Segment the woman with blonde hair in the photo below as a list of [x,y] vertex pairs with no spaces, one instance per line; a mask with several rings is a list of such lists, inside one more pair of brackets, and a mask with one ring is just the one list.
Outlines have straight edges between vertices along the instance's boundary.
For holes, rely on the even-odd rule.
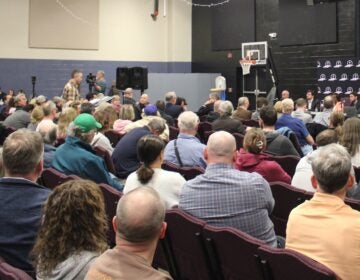
[[59,279],[77,280],[84,279],[89,267],[96,258],[107,249],[107,228],[108,226],[103,197],[101,190],[95,183],[85,180],[71,180],[55,188],[48,198],[44,207],[44,217],[31,255],[34,261],[34,265],[37,271],[37,279],[61,280]]
[[38,125],[42,120],[44,117],[44,112],[42,106],[36,106],[33,110],[31,114],[31,121],[27,128],[35,132]]
[[289,184],[291,183],[291,178],[282,168],[278,163],[272,160],[270,156],[264,153],[266,150],[266,137],[263,131],[259,128],[254,128],[247,131],[244,138],[243,144],[243,148],[238,151],[235,165],[238,170],[242,171],[251,172],[249,173],[255,172],[261,175],[269,182],[273,182],[278,181],[283,182]]
[[344,123],[343,130],[343,134],[341,138],[340,139],[340,144],[346,148],[349,153],[351,157],[352,164],[357,167],[360,166],[360,119],[356,117],[354,117],[347,119]]
[[67,131],[70,124],[76,118],[78,114],[76,110],[74,108],[68,107],[62,110],[64,111],[59,115],[58,124],[57,135],[57,139],[65,139],[67,135]]
[[113,129],[117,132],[121,134],[125,134],[126,132],[125,127],[129,124],[133,122],[135,118],[135,113],[133,105],[123,105],[120,110],[119,115],[119,119],[114,122]]

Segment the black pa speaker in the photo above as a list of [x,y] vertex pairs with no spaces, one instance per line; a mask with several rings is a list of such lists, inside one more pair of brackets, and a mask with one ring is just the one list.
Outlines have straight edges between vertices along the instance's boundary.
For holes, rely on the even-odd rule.
[[135,89],[140,90],[144,90],[148,88],[148,70],[147,68],[139,67],[134,67],[130,69],[130,83],[132,88]]
[[120,90],[124,90],[129,87],[130,87],[130,69],[126,67],[118,67],[116,70],[116,88]]

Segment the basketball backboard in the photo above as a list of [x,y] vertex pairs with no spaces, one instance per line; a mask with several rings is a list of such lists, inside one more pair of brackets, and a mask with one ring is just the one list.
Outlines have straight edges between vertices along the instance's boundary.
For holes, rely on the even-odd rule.
[[263,65],[267,63],[268,53],[268,46],[266,41],[262,42],[255,42],[243,43],[242,46],[242,59],[245,60],[256,60],[256,64],[259,65]]

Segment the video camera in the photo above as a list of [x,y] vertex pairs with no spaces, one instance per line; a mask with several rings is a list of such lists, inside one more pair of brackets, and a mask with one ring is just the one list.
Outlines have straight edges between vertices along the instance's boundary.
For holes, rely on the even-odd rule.
[[96,82],[96,76],[91,73],[89,73],[86,77],[86,81],[90,86],[94,86],[94,85]]

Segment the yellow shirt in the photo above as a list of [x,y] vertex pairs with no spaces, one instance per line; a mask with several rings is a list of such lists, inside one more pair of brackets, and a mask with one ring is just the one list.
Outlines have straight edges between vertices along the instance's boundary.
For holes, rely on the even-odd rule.
[[336,196],[317,192],[311,200],[305,202],[292,210],[288,220],[287,229],[286,248],[297,251],[323,264],[336,273],[339,279],[348,280],[360,280],[360,213],[345,204],[343,200]]

